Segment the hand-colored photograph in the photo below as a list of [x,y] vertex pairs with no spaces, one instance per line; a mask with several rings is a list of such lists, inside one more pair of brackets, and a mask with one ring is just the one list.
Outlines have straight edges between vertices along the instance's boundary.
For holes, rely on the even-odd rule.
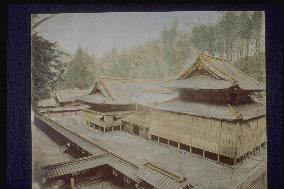
[[122,12],[31,14],[31,114],[32,150],[32,189],[38,189],[267,189],[266,80],[265,35],[265,16],[263,11],[175,11],[171,12]]

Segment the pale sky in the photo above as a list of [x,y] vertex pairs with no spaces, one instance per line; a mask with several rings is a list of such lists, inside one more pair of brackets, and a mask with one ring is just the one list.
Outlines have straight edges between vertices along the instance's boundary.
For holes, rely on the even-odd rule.
[[165,26],[169,26],[174,20],[178,20],[180,24],[180,30],[185,30],[190,31],[193,24],[214,24],[222,13],[214,11],[180,11],[178,12],[121,12],[99,13],[62,13],[41,24],[36,30],[44,37],[52,41],[57,41],[60,47],[68,53],[74,54],[79,46],[85,49],[90,53],[99,58],[100,57],[114,46],[119,50],[130,47],[137,44],[142,44],[146,41],[158,37],[164,27]]

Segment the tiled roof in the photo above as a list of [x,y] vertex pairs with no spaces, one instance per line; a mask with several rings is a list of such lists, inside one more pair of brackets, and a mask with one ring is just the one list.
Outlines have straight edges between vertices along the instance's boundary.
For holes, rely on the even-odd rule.
[[146,128],[149,124],[149,117],[147,117],[147,114],[144,114],[140,112],[135,112],[133,113],[128,116],[124,118],[122,118],[122,120],[127,122],[130,123],[135,124],[141,126],[145,126]]
[[82,158],[71,161],[44,166],[40,167],[41,171],[41,177],[45,178],[46,179],[50,179],[61,176],[78,172],[86,170],[104,165],[109,165],[113,168],[137,182],[140,180],[137,176],[133,173],[137,171],[138,168],[129,164],[123,160],[109,153],[104,153],[106,154],[95,155]]
[[[178,92],[162,87],[164,81],[132,80],[128,79],[110,78],[100,78],[97,82],[98,84],[94,87],[98,87],[103,95],[98,95],[99,93],[90,94],[86,96],[78,98],[76,99],[89,103],[99,103],[112,104],[137,104],[146,105],[155,102],[162,102],[167,100],[172,99],[178,96]],[[92,89],[96,92],[97,90]]]
[[143,180],[148,183],[157,188],[166,189],[181,189],[185,188],[186,184],[187,183],[180,183],[164,174],[163,173],[150,168],[151,167],[143,166],[135,173],[141,180]]
[[49,165],[47,166],[43,166],[39,169],[41,169],[41,177],[44,177],[45,179],[49,179],[65,175],[70,174],[77,172],[86,170],[92,168],[100,166],[106,164],[107,160],[108,160],[108,156],[105,155],[107,154],[102,154],[104,155],[93,156],[85,158],[81,158],[76,160],[74,160],[67,162]]
[[90,106],[84,105],[81,105],[77,106],[69,106],[61,107],[45,108],[38,111],[41,113],[45,113],[49,112],[47,113],[54,112],[69,111],[77,111],[85,109],[89,107]]
[[56,99],[45,99],[43,100],[39,100],[37,106],[40,107],[56,107],[57,105],[56,101],[54,100]]
[[192,77],[182,80],[173,80],[164,85],[166,87],[178,89],[186,89],[188,88],[197,90],[204,89],[212,90],[213,89],[226,89],[231,87],[233,85],[228,81],[224,80],[220,80],[212,79],[208,77]]
[[99,147],[89,140],[81,136],[77,133],[69,129],[63,127],[49,118],[43,115],[37,115],[35,116],[38,120],[39,119],[47,124],[55,130],[71,141],[90,153],[94,155],[100,155],[105,153],[107,151]]
[[255,102],[247,104],[237,105],[232,106],[227,104],[223,105],[215,104],[209,104],[205,103],[197,102],[184,101],[177,98],[178,99],[168,101],[163,103],[156,104],[151,106],[152,108],[165,111],[174,112],[192,115],[223,120],[236,120],[241,119],[246,120],[258,117],[266,115],[265,106],[263,105]]
[[[177,77],[177,80],[181,80],[189,78],[190,79],[191,78],[194,71],[199,68],[207,71],[213,75],[214,75],[220,78],[219,79],[223,80],[227,81],[231,83],[231,86],[238,85],[241,89],[246,90],[260,91],[265,90],[265,86],[261,83],[252,78],[237,68],[229,61],[225,59],[204,54],[201,54],[193,65],[188,68]],[[198,87],[202,86],[202,81],[199,82],[195,81],[192,85],[196,87],[197,84],[197,88]],[[223,86],[224,85],[228,85],[223,82],[223,83],[219,80],[220,84],[219,84],[217,83],[212,83],[219,89],[219,85]],[[210,87],[208,83],[208,88],[212,88],[212,86]],[[191,87],[191,85],[188,86]],[[208,81],[211,82],[213,81]]]
[[76,97],[85,95],[89,93],[91,91],[89,90],[79,90],[75,89],[73,90],[57,90],[55,93],[56,97],[59,102],[72,102],[74,101]]
[[104,104],[110,101],[111,100],[106,100],[108,99],[101,94],[92,94],[90,95],[80,96],[75,98],[75,100],[78,100],[84,102],[88,104],[88,103],[92,104],[93,103],[100,104]]

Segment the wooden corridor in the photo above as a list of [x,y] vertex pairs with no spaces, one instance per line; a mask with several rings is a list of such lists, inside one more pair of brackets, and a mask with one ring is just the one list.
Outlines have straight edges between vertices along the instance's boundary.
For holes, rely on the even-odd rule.
[[180,181],[172,178],[168,172],[161,168],[158,169],[149,167],[146,170],[145,167],[151,163],[147,162],[147,165],[140,167],[136,165],[101,147],[95,144],[88,136],[84,136],[77,132],[76,132],[57,123],[51,119],[43,115],[38,114],[34,116],[36,124],[43,124],[46,126],[50,127],[67,139],[93,155],[71,161],[40,167],[41,174],[42,180],[54,180],[54,179],[66,176],[71,179],[71,189],[74,185],[74,180],[72,176],[84,171],[92,169],[97,167],[106,165],[110,167],[115,171],[118,171],[126,180],[130,179],[128,182],[134,184],[138,189],[141,184],[149,184],[153,187],[160,188],[165,188],[166,185],[172,188],[184,189],[188,189],[193,187],[184,180]]

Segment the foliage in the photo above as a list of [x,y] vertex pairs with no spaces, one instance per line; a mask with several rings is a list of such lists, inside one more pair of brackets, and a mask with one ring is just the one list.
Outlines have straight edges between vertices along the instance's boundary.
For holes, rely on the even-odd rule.
[[192,41],[197,48],[201,51],[208,52],[209,54],[223,56],[227,58],[232,60],[236,60],[247,56],[251,56],[256,53],[263,52],[264,50],[264,41],[263,18],[263,12],[246,12],[244,11],[239,14],[235,12],[229,12],[225,13],[216,25],[210,26],[205,25],[195,26],[192,30]]
[[183,70],[186,65],[190,62],[196,57],[197,53],[195,49],[190,41],[191,39],[189,34],[178,30],[178,22],[174,21],[171,26],[167,28],[165,27],[158,38],[151,40],[147,41],[142,45],[132,47],[127,50],[120,52],[114,47],[100,59],[95,63],[97,68],[95,75],[99,76],[104,75],[120,77],[135,78],[147,78],[151,79],[166,78],[172,77]]
[[90,87],[93,83],[95,79],[92,70],[94,70],[94,59],[86,52],[80,47],[79,47],[73,59],[68,63],[66,72],[64,74],[62,78],[61,87],[64,88],[74,88],[85,89]]
[[180,31],[177,19],[169,27],[164,27],[159,36],[155,39],[150,40],[141,45],[137,45],[123,50],[119,50],[114,47],[102,57],[98,59],[90,55],[80,47],[72,60],[68,65],[64,77],[64,83],[60,88],[87,88],[91,86],[96,76],[105,76],[131,78],[164,79],[174,78],[178,73],[182,71],[195,60],[199,52],[206,52],[212,55],[220,56],[237,61],[236,65],[253,77],[262,81],[264,80],[264,69],[265,61],[264,57],[263,12],[225,12],[217,23],[209,25],[195,25],[191,31]]
[[64,68],[64,62],[60,61],[60,57],[65,53],[58,50],[58,44],[49,41],[40,36],[36,33],[32,33],[31,45],[32,65],[31,63],[32,81],[31,85],[32,91],[32,103],[34,108],[37,101],[41,99],[49,98],[54,89],[58,83],[58,80],[63,72]]
[[237,67],[241,70],[255,79],[261,82],[264,82],[265,84],[265,54],[263,53],[259,53],[253,56],[249,56],[241,59],[235,62],[236,67]]

